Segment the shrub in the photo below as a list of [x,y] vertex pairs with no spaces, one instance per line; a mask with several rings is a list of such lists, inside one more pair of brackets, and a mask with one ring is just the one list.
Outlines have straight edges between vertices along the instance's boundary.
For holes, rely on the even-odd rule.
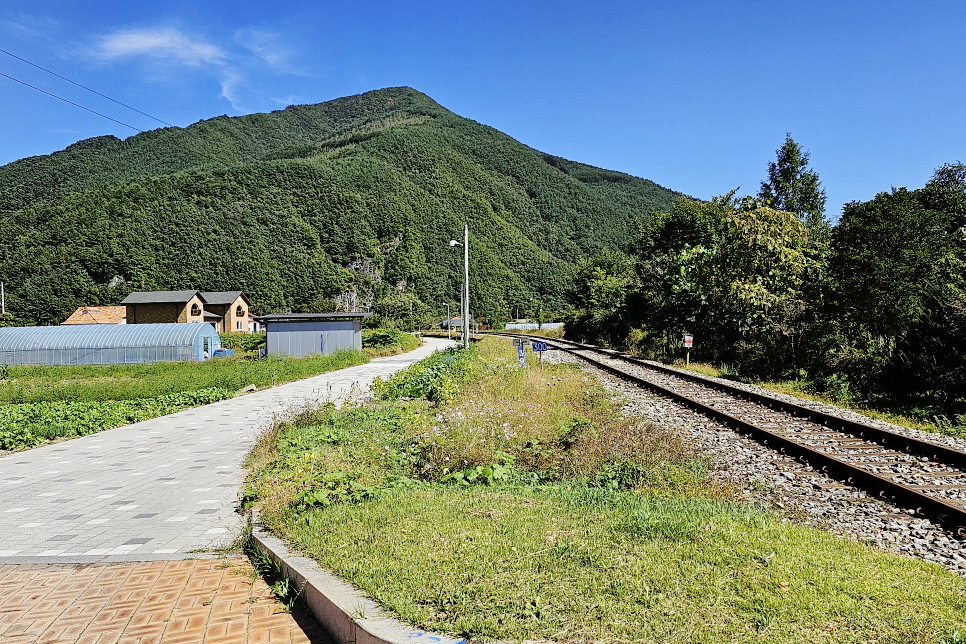
[[229,349],[253,353],[267,346],[267,333],[261,333],[252,334],[242,333],[221,333],[219,336],[223,347]]
[[363,330],[362,335],[363,348],[383,348],[391,346],[402,346],[404,342],[403,336],[408,335],[397,329],[389,328],[380,328],[378,329],[367,329]]

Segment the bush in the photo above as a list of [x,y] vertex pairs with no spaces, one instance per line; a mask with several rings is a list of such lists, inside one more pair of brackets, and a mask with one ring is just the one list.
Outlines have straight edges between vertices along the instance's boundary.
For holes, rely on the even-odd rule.
[[397,329],[389,328],[381,328],[379,329],[366,329],[362,331],[362,336],[363,348],[383,348],[393,346],[403,346],[405,333]]
[[473,345],[469,349],[449,348],[443,351],[437,351],[428,358],[392,375],[386,381],[376,377],[371,389],[381,400],[397,400],[401,398],[425,398],[434,402],[445,402],[452,399],[459,391],[468,373],[469,361],[477,352],[477,348]]
[[229,349],[253,353],[267,346],[267,333],[261,333],[252,334],[242,333],[221,333],[219,336],[223,347]]

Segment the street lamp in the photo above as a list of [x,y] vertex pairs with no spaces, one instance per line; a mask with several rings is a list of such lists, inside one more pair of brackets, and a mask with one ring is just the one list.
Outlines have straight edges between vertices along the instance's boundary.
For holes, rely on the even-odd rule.
[[464,240],[462,243],[456,240],[450,240],[449,245],[452,247],[459,245],[463,246],[464,264],[464,278],[462,295],[461,299],[462,309],[461,315],[462,321],[463,345],[464,349],[468,348],[469,344],[468,328],[469,320],[469,273],[468,250],[468,222],[464,226]]
[[451,333],[452,317],[450,313],[450,304],[447,302],[443,303],[447,310],[447,335],[448,339],[451,339]]

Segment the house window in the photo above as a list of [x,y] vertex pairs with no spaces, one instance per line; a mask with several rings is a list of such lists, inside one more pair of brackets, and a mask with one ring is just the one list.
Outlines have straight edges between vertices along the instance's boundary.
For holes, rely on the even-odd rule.
[[243,330],[243,323],[241,320],[237,320],[236,323],[236,330],[240,330],[239,331]]
[[199,316],[202,314],[199,306],[197,303],[193,303],[190,310],[190,315],[193,316]]
[[244,310],[242,306],[238,305],[235,312],[236,317],[243,317],[244,315]]

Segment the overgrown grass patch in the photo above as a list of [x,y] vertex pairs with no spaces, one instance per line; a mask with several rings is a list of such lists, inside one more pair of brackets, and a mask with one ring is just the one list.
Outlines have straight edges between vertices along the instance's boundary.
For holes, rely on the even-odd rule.
[[301,414],[264,435],[251,455],[247,500],[259,505],[267,526],[416,626],[479,639],[633,642],[949,642],[966,617],[966,583],[941,568],[838,539],[822,531],[782,523],[780,517],[737,501],[731,490],[711,483],[704,462],[666,430],[622,415],[621,405],[580,370],[563,364],[519,369],[512,344],[493,338],[471,349],[445,352],[377,386],[381,401],[341,410],[331,406]]
[[412,334],[391,328],[383,329],[362,329],[363,351],[370,359],[395,355],[412,351],[423,344],[421,339]]

